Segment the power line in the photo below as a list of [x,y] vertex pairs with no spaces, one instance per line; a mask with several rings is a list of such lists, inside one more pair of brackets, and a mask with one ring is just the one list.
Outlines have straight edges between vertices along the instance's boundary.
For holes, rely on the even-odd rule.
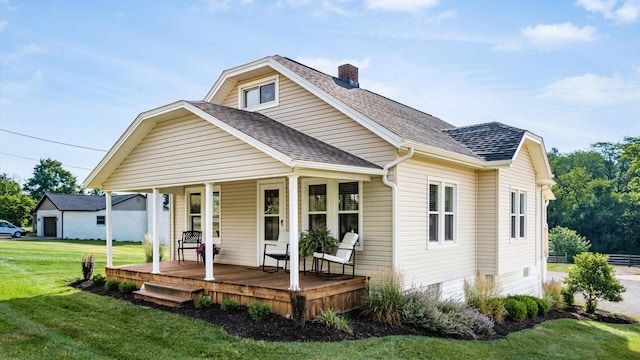
[[[6,153],[4,152],[0,152],[1,155],[13,156],[14,157],[19,158],[36,161],[40,161],[42,159],[39,159],[31,158],[13,154]],[[92,169],[81,167],[68,165],[62,164],[63,166],[67,167],[80,169],[85,170],[94,170]]]
[[2,131],[13,134],[21,136],[38,140],[48,142],[54,143],[62,145],[91,150],[95,151],[106,152],[107,150],[100,149],[82,146],[67,143],[51,140],[46,139],[33,136],[11,131],[4,129],[0,129],[0,131]]

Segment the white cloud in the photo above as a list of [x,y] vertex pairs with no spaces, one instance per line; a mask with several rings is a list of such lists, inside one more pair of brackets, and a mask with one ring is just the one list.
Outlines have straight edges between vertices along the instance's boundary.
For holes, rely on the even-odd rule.
[[444,21],[453,18],[455,18],[457,15],[456,11],[452,10],[448,10],[450,11],[445,11],[438,14],[428,19],[427,18],[427,23],[435,24],[439,24]]
[[559,102],[598,106],[610,105],[629,102],[640,102],[640,82],[626,81],[619,76],[607,77],[588,73],[584,75],[567,78],[554,82],[546,87],[540,98]]
[[214,12],[216,11],[225,10],[229,8],[230,6],[230,0],[208,0],[208,4],[209,10]]
[[276,4],[278,6],[307,7],[312,7],[314,15],[320,17],[324,17],[328,14],[334,13],[345,16],[351,16],[352,12],[346,9],[341,5],[351,0],[279,0]]
[[0,31],[1,33],[8,24],[8,21],[2,20],[0,20]]
[[592,26],[585,26],[580,28],[569,22],[558,24],[540,24],[533,27],[527,27],[520,30],[520,35],[518,38],[509,40],[500,44],[496,48],[500,50],[510,51],[531,48],[545,50],[549,50],[575,43],[582,43],[594,41],[597,37],[597,29]]
[[31,93],[39,88],[41,88],[44,82],[44,77],[41,70],[37,70],[30,74],[29,78],[21,80],[4,80],[0,81],[0,104],[6,104],[10,103],[17,98],[25,98]]
[[405,12],[416,12],[421,10],[424,8],[428,8],[436,6],[438,4],[438,0],[365,0],[365,6],[370,9],[379,10],[383,10]]
[[593,13],[601,13],[605,18],[610,19],[617,23],[632,23],[640,18],[640,0],[577,0],[576,5],[580,6]]
[[6,61],[8,63],[16,62],[28,56],[36,54],[41,54],[46,52],[46,48],[34,44],[30,44],[20,48],[16,51],[5,56],[2,56],[2,60]]

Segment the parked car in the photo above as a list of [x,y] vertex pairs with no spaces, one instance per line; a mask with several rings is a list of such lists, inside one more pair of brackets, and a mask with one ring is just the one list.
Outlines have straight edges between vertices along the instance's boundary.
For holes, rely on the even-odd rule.
[[18,227],[9,222],[5,220],[0,220],[0,234],[4,234],[9,235],[13,237],[18,238],[24,235],[28,232],[24,229],[20,227]]

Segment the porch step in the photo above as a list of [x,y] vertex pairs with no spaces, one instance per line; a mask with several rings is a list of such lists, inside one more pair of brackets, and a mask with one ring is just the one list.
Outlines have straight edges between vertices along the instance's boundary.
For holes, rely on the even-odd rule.
[[204,289],[182,285],[161,283],[152,281],[150,282],[145,282],[140,290],[134,292],[134,297],[141,300],[172,307],[180,307],[191,304],[202,294]]

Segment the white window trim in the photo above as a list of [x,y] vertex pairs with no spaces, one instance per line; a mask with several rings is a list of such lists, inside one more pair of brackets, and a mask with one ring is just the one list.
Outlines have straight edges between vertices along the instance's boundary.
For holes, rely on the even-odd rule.
[[[458,240],[459,206],[459,181],[435,177],[428,177],[426,187],[426,195],[427,200],[426,205],[426,237],[427,249],[453,247],[458,246]],[[440,240],[437,242],[431,242],[429,236],[429,216],[430,212],[429,205],[430,201],[429,196],[430,193],[429,186],[436,183],[443,185],[439,187],[439,198],[442,201],[439,207],[439,218],[438,231]],[[454,191],[453,214],[454,218],[453,231],[453,241],[445,241],[444,237],[445,227],[445,213],[444,209],[445,189],[446,185],[454,187]]]
[[[251,111],[255,111],[269,108],[274,107],[279,105],[279,77],[276,73],[276,75],[271,76],[239,85],[238,88],[238,108],[244,110]],[[269,84],[270,83],[275,83],[275,97],[274,101],[269,102],[260,104],[250,107],[245,107],[244,96],[245,91],[258,87]]]
[[[201,207],[200,212],[201,222],[201,226],[204,227],[205,207],[203,203],[205,200],[205,187],[198,187],[196,188],[191,188],[185,189],[185,209],[184,213],[185,217],[185,230],[191,230],[190,227],[191,222],[190,215],[190,194],[199,193],[201,197]],[[213,185],[212,188],[212,192],[218,192],[220,199],[220,211],[219,218],[220,234],[224,233],[223,232],[222,217],[222,194],[220,185]],[[216,236],[216,234],[213,234],[213,244],[221,244],[221,237]]]
[[[363,181],[327,179],[308,178],[301,180],[302,192],[302,227],[303,231],[307,230],[309,226],[308,216],[309,212],[308,200],[309,192],[309,185],[327,184],[327,227],[335,237],[339,232],[339,214],[338,207],[339,203],[338,184],[349,182],[358,182],[359,199],[358,206],[358,222],[359,236],[356,245],[356,250],[363,251],[364,236],[363,215],[364,202],[363,189]],[[349,211],[344,212],[345,213],[354,213]],[[340,242],[342,239],[338,239]]]
[[[526,189],[515,187],[510,187],[509,196],[508,198],[509,202],[509,235],[510,241],[516,242],[517,241],[526,241],[528,238],[528,192]],[[520,195],[524,193],[525,199],[524,210],[524,214],[519,214],[520,204]],[[514,237],[511,236],[511,219],[512,215],[516,217],[515,226],[516,224],[515,232],[516,236]],[[520,217],[524,215],[524,237],[520,237]],[[515,213],[511,213],[511,196],[514,192],[516,194],[515,199]]]

